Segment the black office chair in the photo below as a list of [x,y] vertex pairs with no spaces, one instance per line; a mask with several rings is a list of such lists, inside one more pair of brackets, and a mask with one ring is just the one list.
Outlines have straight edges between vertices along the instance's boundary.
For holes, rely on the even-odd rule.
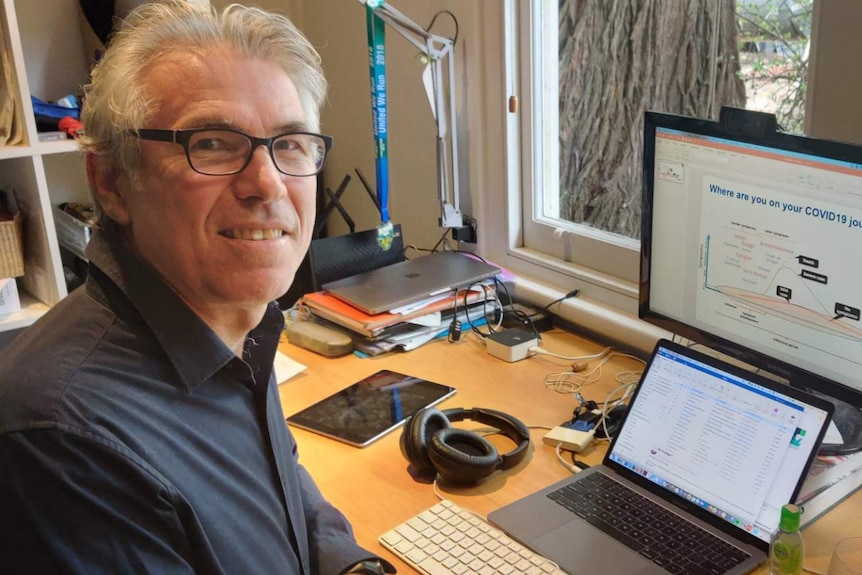
[[317,239],[312,241],[310,251],[313,290],[317,291],[326,283],[375,269],[404,260],[403,239],[400,224],[394,224],[394,233],[391,246],[384,251],[377,242],[377,229],[373,229],[336,236]]
[[394,224],[394,233],[392,243],[388,250],[383,250],[377,242],[377,228],[373,229],[336,236],[326,237],[312,240],[309,252],[297,272],[295,280],[289,291],[278,300],[281,309],[289,309],[303,294],[319,290],[326,283],[405,260],[402,232],[400,224]]
[[[344,176],[336,192],[325,187],[321,173],[318,177],[317,217],[310,249],[296,273],[296,277],[289,291],[277,300],[281,309],[289,309],[306,293],[319,290],[326,283],[375,269],[404,260],[403,238],[400,224],[393,224],[393,239],[389,249],[383,250],[377,242],[378,234],[377,229],[355,232],[355,223],[340,201],[351,179],[350,175]],[[325,231],[329,217],[337,209],[349,227],[350,233],[337,236],[327,236]],[[379,212],[381,207],[370,185],[360,170],[356,169],[356,173],[369,197]]]

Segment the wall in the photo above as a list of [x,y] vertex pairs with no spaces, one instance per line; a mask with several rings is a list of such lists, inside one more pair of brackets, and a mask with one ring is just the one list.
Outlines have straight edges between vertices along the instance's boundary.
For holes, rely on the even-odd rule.
[[[447,9],[455,13],[461,26],[457,50],[460,143],[466,193],[472,201],[467,213],[479,217],[479,251],[506,250],[503,246],[490,246],[482,231],[510,224],[509,241],[517,243],[520,213],[517,205],[507,206],[505,143],[505,95],[501,79],[500,42],[502,2],[489,0],[391,0],[394,6],[420,25],[427,25],[436,11]],[[323,130],[335,136],[336,144],[325,174],[327,186],[334,191],[345,175],[354,176],[343,199],[359,230],[375,227],[379,220],[353,169],[360,168],[373,183],[374,165],[368,80],[365,8],[356,0],[260,0],[264,7],[284,10],[295,19],[321,53],[331,90],[323,115]],[[430,248],[439,238],[434,126],[420,80],[421,66],[416,60],[417,50],[392,30],[387,30],[390,125],[390,207],[394,221],[403,223],[406,242]],[[808,133],[816,136],[862,142],[862,108],[857,101],[859,79],[850,61],[862,50],[862,36],[856,32],[862,20],[862,3],[857,0],[815,0],[815,30],[812,38]],[[337,213],[330,220],[336,234],[347,230]],[[449,21],[442,15],[438,22],[440,33],[451,32]],[[230,0],[212,0],[217,5]]]
[[862,50],[862,36],[859,32],[862,21],[862,3],[857,0],[815,0],[810,62],[806,112],[806,133],[813,136],[862,144],[862,106],[857,95],[862,91],[862,76],[858,75],[857,59]]
[[[326,185],[334,192],[347,174],[352,178],[342,199],[358,230],[373,228],[380,223],[379,215],[354,171],[360,169],[373,188],[375,184],[374,144],[372,135],[365,7],[356,0],[304,0],[302,20],[297,22],[320,52],[330,87],[329,98],[322,115],[323,131],[335,137],[335,146],[325,172]],[[387,25],[386,33],[389,128],[390,197],[389,205],[392,221],[401,223],[406,245],[432,248],[443,232],[436,226],[440,211],[437,199],[436,128],[421,78],[424,65],[417,59],[421,52]],[[459,94],[462,170],[464,177],[462,195],[469,195],[470,161],[463,156],[468,153],[469,142],[465,114],[465,94],[469,86],[464,64],[466,56],[463,48],[471,42],[470,31],[476,21],[477,1],[443,1],[401,0],[392,4],[414,22],[425,28],[438,10],[450,10],[457,16],[461,35],[456,50],[457,89]],[[438,33],[451,36],[454,32],[453,20],[442,14],[433,28]],[[330,217],[330,234],[346,233],[347,226],[337,212]]]
[[[254,3],[264,8],[284,11],[304,30],[321,54],[331,90],[323,115],[323,131],[335,136],[336,144],[325,174],[327,187],[335,191],[345,175],[353,176],[343,200],[358,229],[374,228],[380,220],[353,170],[358,167],[374,186],[374,164],[365,29],[365,9],[358,0],[258,0]],[[486,15],[500,9],[479,8],[480,0],[396,0],[393,6],[422,26],[427,25],[435,12],[447,9],[455,13],[461,26],[457,50],[460,140],[467,213],[475,216],[482,204],[490,206],[493,216],[479,221],[480,238],[483,226],[503,225],[504,214],[496,208],[507,201],[498,174],[506,169],[499,142],[487,142],[488,127],[498,128],[499,118],[489,118],[484,102],[500,90],[487,90],[482,78],[493,76],[499,55],[481,52],[488,36],[498,35],[498,21]],[[416,59],[418,51],[392,30],[387,30],[387,44],[390,120],[390,210],[394,221],[403,223],[406,242],[430,248],[439,238],[434,137],[434,125],[420,81],[421,66]],[[856,96],[862,89],[862,77],[855,73],[854,59],[862,50],[862,36],[857,32],[862,21],[862,3],[858,0],[815,0],[806,127],[806,132],[813,136],[862,143],[862,109]],[[343,233],[348,229],[337,213],[330,218],[332,232]],[[435,30],[451,33],[450,21],[442,15]],[[212,0],[212,4],[221,8],[232,0]],[[491,146],[496,153],[482,153]],[[490,133],[504,135],[495,128]]]

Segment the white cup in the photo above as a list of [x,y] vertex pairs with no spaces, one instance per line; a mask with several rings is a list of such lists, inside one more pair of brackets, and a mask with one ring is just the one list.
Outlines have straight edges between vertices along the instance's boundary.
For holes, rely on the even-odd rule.
[[849,537],[839,541],[835,545],[829,567],[828,571],[828,575],[862,575],[862,537]]

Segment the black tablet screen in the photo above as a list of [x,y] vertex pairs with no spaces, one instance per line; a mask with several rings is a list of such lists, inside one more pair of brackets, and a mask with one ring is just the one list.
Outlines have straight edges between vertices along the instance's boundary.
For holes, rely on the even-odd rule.
[[336,393],[287,418],[289,424],[358,446],[365,446],[402,423],[419,409],[436,404],[455,393],[455,388],[387,370],[382,370]]

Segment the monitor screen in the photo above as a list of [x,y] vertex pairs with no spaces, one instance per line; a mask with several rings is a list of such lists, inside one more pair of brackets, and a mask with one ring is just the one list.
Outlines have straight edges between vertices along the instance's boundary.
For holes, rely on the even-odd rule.
[[862,407],[862,147],[772,131],[752,130],[751,134],[726,123],[648,112],[645,117],[641,283],[639,316],[674,333],[734,357],[807,388]]

